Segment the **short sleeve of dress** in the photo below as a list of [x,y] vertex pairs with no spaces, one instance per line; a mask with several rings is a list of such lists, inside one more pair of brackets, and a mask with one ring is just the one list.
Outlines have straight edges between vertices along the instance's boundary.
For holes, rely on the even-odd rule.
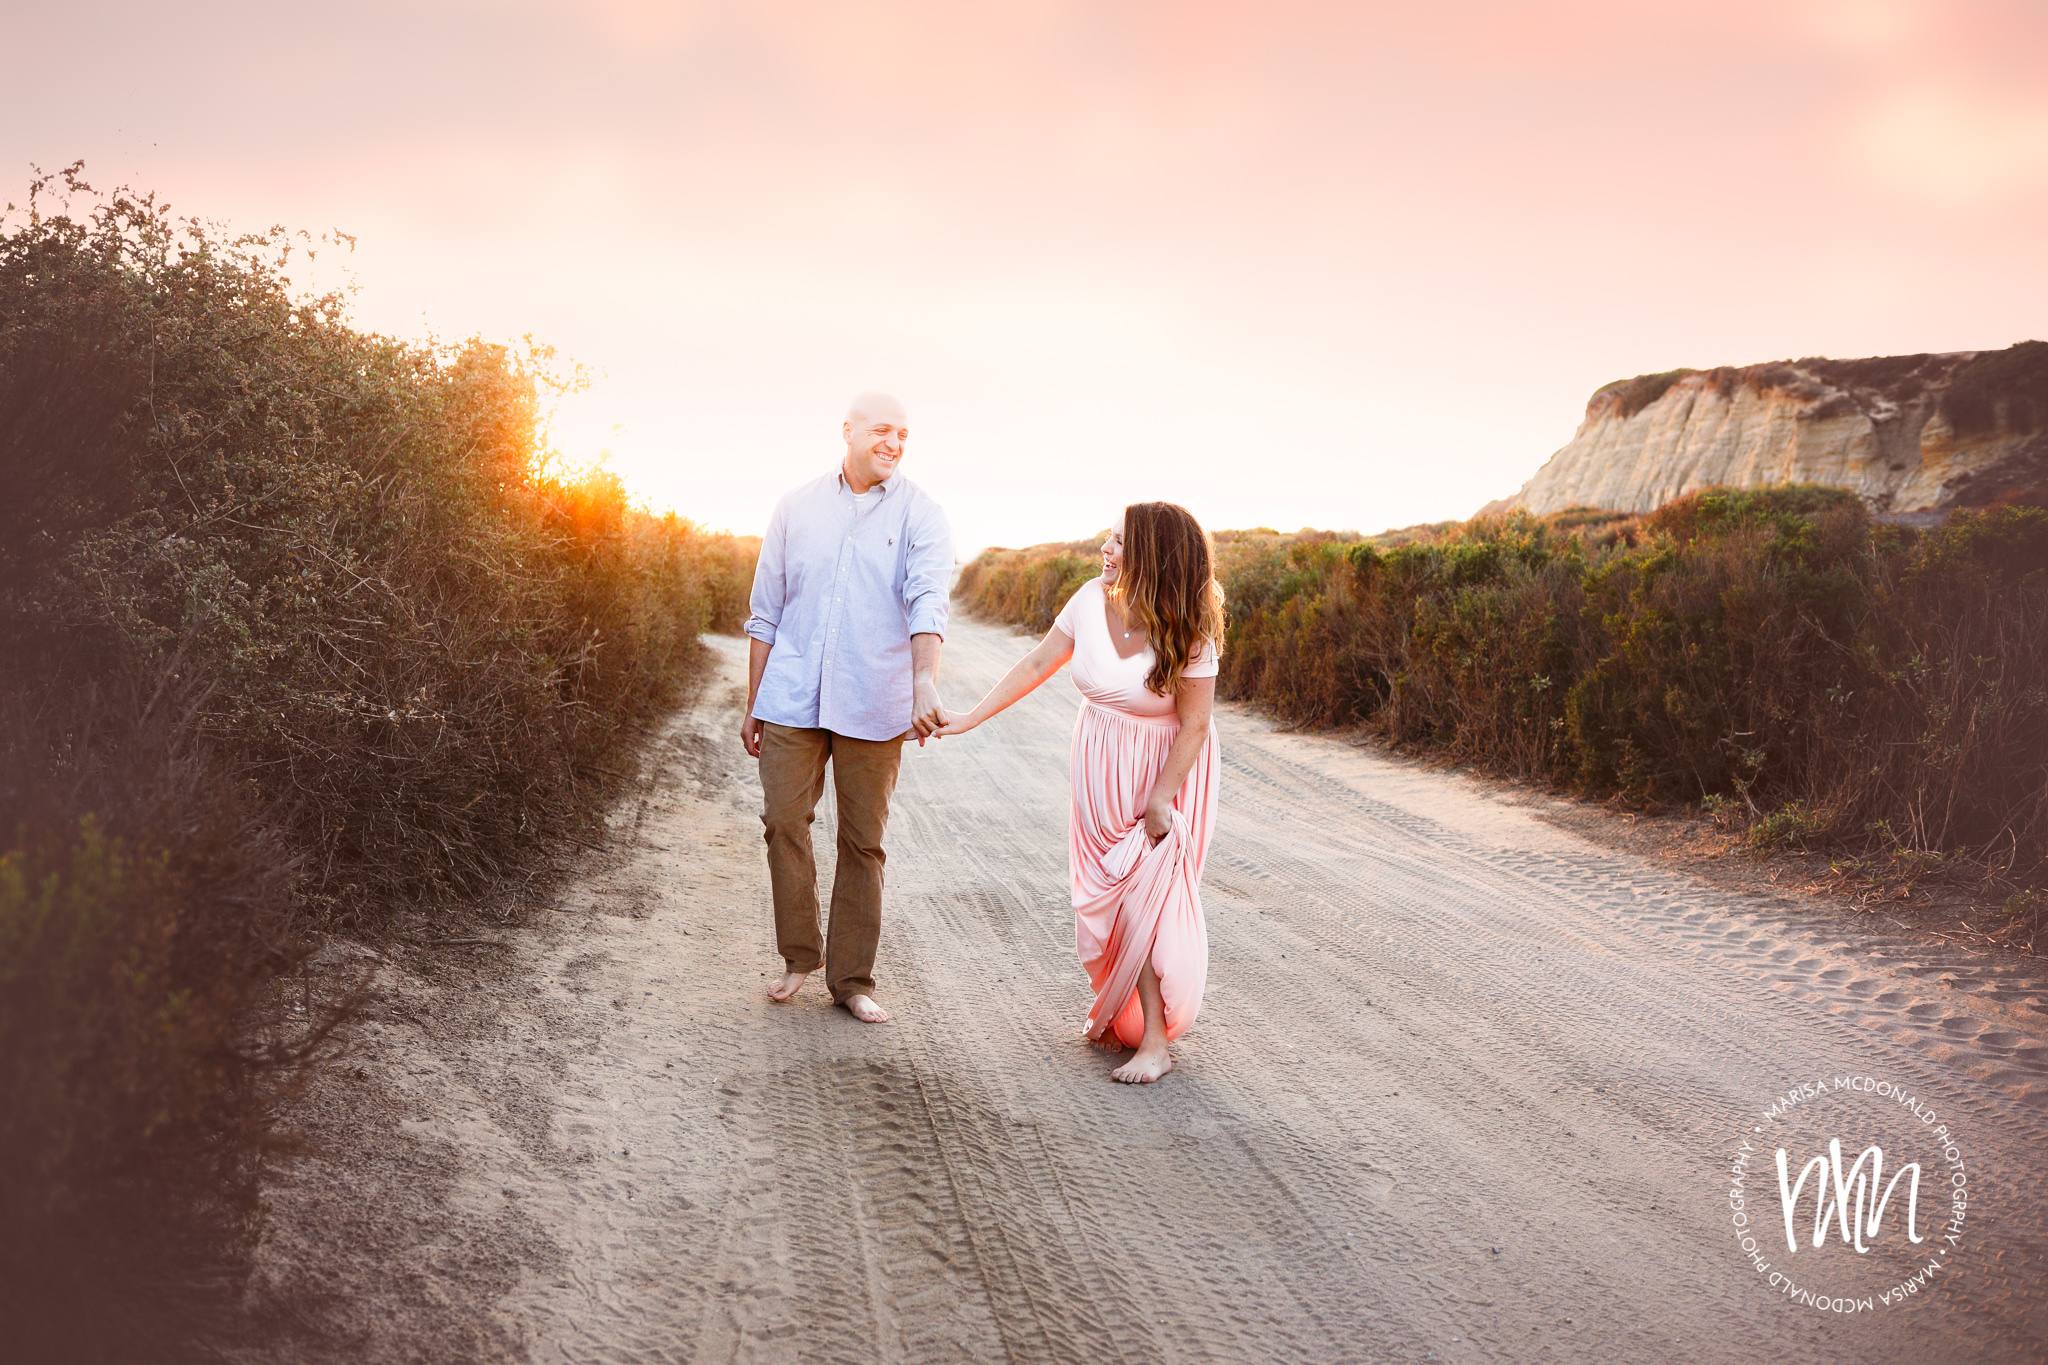
[[1205,640],[1191,662],[1183,669],[1182,676],[1186,678],[1204,678],[1217,676],[1220,668],[1219,654],[1212,642]]
[[1093,595],[1090,590],[1099,584],[1100,579],[1085,584],[1071,595],[1055,618],[1054,626],[1072,639],[1077,638],[1077,623],[1078,609],[1083,600]]

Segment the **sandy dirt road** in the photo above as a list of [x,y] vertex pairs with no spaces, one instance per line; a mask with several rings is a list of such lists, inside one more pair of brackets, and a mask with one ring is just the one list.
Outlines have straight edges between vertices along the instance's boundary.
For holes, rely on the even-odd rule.
[[[669,731],[590,871],[475,998],[394,970],[385,1008],[363,1026],[360,1104],[330,1090],[315,1120],[330,1150],[277,1188],[258,1290],[300,1309],[306,1359],[341,1330],[347,1359],[610,1361],[2023,1361],[2048,1355],[2048,981],[2028,965],[1917,946],[1770,909],[1586,842],[1539,817],[1540,803],[1222,709],[1223,805],[1204,890],[1213,957],[1204,1012],[1159,1086],[1120,1088],[1076,1034],[1089,1002],[1065,905],[1066,744],[1076,700],[1064,675],[977,734],[907,753],[892,829],[879,993],[898,1022],[869,1028],[830,1006],[815,977],[793,1006],[766,1002],[773,958],[753,775],[735,740],[744,642],[720,640],[722,678]],[[1848,1074],[1886,1078],[1933,1105],[1968,1154],[1969,1236],[1938,1278],[1895,1306],[1841,1313],[1788,1301],[1740,1253],[1730,1227],[1730,1154],[1765,1104],[1802,1080]],[[967,705],[1029,642],[963,621],[945,648],[944,694]]]

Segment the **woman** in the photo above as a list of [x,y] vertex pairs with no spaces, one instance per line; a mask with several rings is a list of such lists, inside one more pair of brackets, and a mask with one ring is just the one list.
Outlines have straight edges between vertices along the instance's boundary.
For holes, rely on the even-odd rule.
[[1129,505],[1102,546],[1102,575],[1073,594],[1040,644],[1009,671],[970,714],[949,719],[939,735],[962,734],[1018,701],[1072,658],[1074,681],[1086,700],[1073,730],[1070,877],[1079,953],[1097,995],[1083,1032],[1098,1046],[1136,1048],[1136,1055],[1111,1073],[1117,1081],[1149,1084],[1173,1069],[1167,1045],[1195,1021],[1206,977],[1207,943],[1198,885],[1213,822],[1219,756],[1210,723],[1224,616],[1210,539],[1191,515],[1178,505],[1154,502]]

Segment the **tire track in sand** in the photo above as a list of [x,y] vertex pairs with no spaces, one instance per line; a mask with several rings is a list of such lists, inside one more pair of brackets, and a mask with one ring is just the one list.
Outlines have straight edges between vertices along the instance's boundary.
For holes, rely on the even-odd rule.
[[[2047,1270],[2048,992],[2032,967],[1802,923],[1572,837],[1483,787],[1222,710],[1223,807],[1205,888],[1213,958],[1204,1013],[1160,1086],[1119,1088],[1077,1033],[1088,1004],[1064,889],[1070,684],[1060,677],[981,733],[907,753],[892,828],[879,992],[898,1022],[867,1028],[827,1005],[816,982],[786,1008],[762,998],[774,959],[752,772],[735,743],[744,642],[717,640],[725,681],[674,722],[604,854],[520,952],[538,1025],[465,1040],[454,1070],[546,1092],[553,1118],[445,1192],[452,1208],[510,1199],[551,1249],[483,1308],[507,1359],[550,1361],[1635,1361],[2040,1360],[2048,1330],[2037,1292]],[[1887,1316],[1803,1316],[1757,1284],[1724,1238],[1726,1150],[1757,1106],[1796,1080],[1845,1069],[1891,1076],[1934,1098],[1967,1140],[1983,1208],[1955,1278]],[[1028,646],[1020,636],[960,621],[946,645],[944,693],[965,704]],[[820,811],[821,862],[833,845],[830,811]]]

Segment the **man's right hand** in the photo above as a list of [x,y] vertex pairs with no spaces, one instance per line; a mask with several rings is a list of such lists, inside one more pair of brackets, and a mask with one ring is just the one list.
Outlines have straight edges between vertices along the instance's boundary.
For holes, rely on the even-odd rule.
[[767,664],[772,650],[772,645],[757,638],[749,637],[749,678],[746,696],[746,707],[741,726],[741,739],[746,752],[750,757],[758,759],[761,755],[764,732],[764,722],[757,718],[754,714]]
[[913,684],[913,731],[921,745],[938,730],[944,722],[945,715],[935,685],[930,681],[922,679]]

